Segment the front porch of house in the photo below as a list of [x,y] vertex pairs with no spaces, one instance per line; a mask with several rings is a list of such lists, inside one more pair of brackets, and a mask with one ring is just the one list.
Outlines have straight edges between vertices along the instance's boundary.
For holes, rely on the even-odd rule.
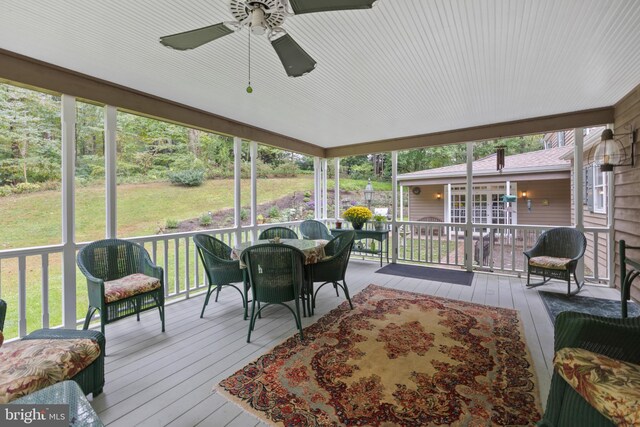
[[[106,380],[103,394],[93,400],[92,405],[104,423],[111,426],[200,425],[239,426],[266,425],[211,390],[217,383],[295,333],[289,312],[283,309],[270,309],[258,323],[250,344],[246,344],[247,322],[242,320],[242,309],[239,297],[233,289],[222,292],[218,303],[209,303],[203,319],[199,318],[204,296],[195,296],[167,306],[167,332],[160,333],[156,312],[143,313],[140,323],[131,318],[107,326]],[[535,366],[541,401],[546,402],[552,370],[553,344],[553,327],[537,290],[525,288],[525,279],[477,272],[470,287],[376,273],[378,263],[352,259],[347,270],[347,282],[353,295],[371,284],[493,306],[517,309],[520,313],[528,347]],[[342,302],[344,297],[337,298],[329,288],[320,295],[314,317],[303,318],[303,325],[308,326]],[[605,287],[587,285],[580,295],[617,300],[619,292]],[[546,286],[545,290],[565,291],[562,283]]]

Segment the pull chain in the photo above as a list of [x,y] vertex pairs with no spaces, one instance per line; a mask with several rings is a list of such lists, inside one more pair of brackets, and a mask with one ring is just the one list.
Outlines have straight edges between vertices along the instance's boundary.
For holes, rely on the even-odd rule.
[[250,94],[253,92],[253,88],[251,86],[251,32],[249,28],[248,35],[249,33],[248,40],[248,85],[246,89],[246,92]]

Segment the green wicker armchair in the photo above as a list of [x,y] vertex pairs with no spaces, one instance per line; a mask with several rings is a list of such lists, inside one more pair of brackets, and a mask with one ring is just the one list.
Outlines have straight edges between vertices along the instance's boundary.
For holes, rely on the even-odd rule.
[[[555,337],[554,352],[566,348],[580,348],[615,359],[640,365],[640,317],[626,319],[608,318],[573,312],[563,312],[558,315],[555,324]],[[610,426],[614,425],[611,421],[595,409],[558,374],[555,370],[551,382],[545,413],[538,426],[579,426],[583,427],[600,426]]]
[[294,231],[289,228],[276,226],[278,227],[271,227],[266,229],[261,232],[258,238],[260,240],[266,240],[273,239],[278,236],[281,239],[298,239],[298,236],[295,231]]
[[[548,230],[541,234],[538,240],[533,248],[524,252],[527,268],[527,287],[537,287],[545,284],[552,278],[567,281],[567,295],[572,295],[578,293],[584,285],[584,281],[578,281],[576,274],[576,269],[578,262],[584,255],[587,244],[584,234],[580,231],[572,228],[562,227]],[[538,275],[543,277],[543,282],[531,283],[531,275]],[[578,288],[571,292],[571,278],[572,274]]]
[[106,239],[93,242],[84,247],[78,252],[77,259],[78,266],[87,279],[89,305],[83,329],[87,329],[92,317],[96,310],[100,311],[101,332],[104,334],[105,325],[115,321],[135,314],[139,322],[141,312],[155,308],[159,310],[163,333],[165,329],[164,290],[163,269],[153,264],[147,251],[140,244],[120,239]]
[[317,239],[331,240],[333,237],[325,225],[321,222],[314,220],[306,220],[301,223],[300,227],[300,231],[304,239],[311,240],[319,240]]
[[[246,266],[253,297],[247,341],[250,342],[251,334],[255,326],[256,319],[263,309],[270,305],[282,305],[292,312],[301,338],[304,339],[300,315],[299,299],[303,285],[304,267],[304,254],[296,248],[282,244],[260,244],[248,248],[243,251],[241,256],[243,262]],[[293,301],[295,310],[285,303]],[[256,304],[258,304],[258,309],[256,312]]]
[[[326,284],[332,284],[338,297],[339,295],[338,287],[342,288],[346,298],[349,302],[352,309],[353,307],[345,278],[346,271],[355,237],[355,231],[350,230],[336,236],[324,247],[325,251],[326,257],[317,263],[307,265],[308,282],[310,283],[308,293],[312,295],[310,299],[310,313],[312,314],[315,307],[315,302],[318,291]],[[316,282],[324,282],[313,292],[313,283]]]
[[[239,261],[230,259],[232,248],[227,245],[223,242],[211,236],[204,234],[195,234],[193,239],[206,272],[208,280],[208,289],[202,309],[200,317],[202,318],[206,307],[214,290],[216,291],[215,302],[217,302],[220,291],[223,286],[228,286],[236,289],[241,294],[243,307],[245,311],[244,318],[247,319],[247,288],[245,279],[244,270],[240,268]],[[242,290],[232,283],[243,283]]]
[[6,316],[7,305],[5,301],[1,299],[0,300],[0,331],[1,333],[4,329],[4,324]]

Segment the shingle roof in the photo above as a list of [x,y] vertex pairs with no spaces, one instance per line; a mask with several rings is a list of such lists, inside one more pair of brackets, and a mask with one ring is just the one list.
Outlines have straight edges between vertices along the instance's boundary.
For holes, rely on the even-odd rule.
[[[515,170],[535,172],[536,169],[543,169],[547,170],[555,167],[559,170],[569,170],[571,166],[571,162],[560,158],[573,149],[573,146],[560,147],[508,156],[505,157],[505,166],[502,172],[506,174]],[[398,178],[410,179],[413,178],[420,178],[432,176],[458,175],[462,173],[466,173],[466,163],[425,170],[399,175]],[[496,169],[496,154],[494,153],[486,157],[477,160],[473,162],[473,168],[474,174],[479,173],[489,173],[492,171],[496,174],[500,174]]]

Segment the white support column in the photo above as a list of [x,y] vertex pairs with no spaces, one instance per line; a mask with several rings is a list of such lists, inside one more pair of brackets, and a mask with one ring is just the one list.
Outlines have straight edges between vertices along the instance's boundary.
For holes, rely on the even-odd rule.
[[451,188],[451,183],[448,183],[445,189],[445,195],[444,193],[445,201],[445,211],[443,217],[444,218],[444,222],[450,223],[451,221],[451,211],[452,207],[451,202],[452,197],[451,196],[452,189]]
[[236,244],[238,244],[242,241],[241,230],[241,221],[240,217],[241,205],[241,171],[242,139],[238,137],[234,137],[234,223]]
[[320,207],[321,199],[320,176],[320,160],[318,157],[314,157],[314,201],[314,218],[318,220],[321,216]]
[[399,186],[399,219],[400,221],[404,221],[404,186],[400,185]]
[[398,151],[392,151],[392,218],[391,249],[391,262],[395,264],[397,262],[398,234],[397,218],[398,208],[398,192],[397,169]]
[[[584,231],[583,192],[582,189],[584,184],[583,179],[583,145],[584,141],[583,132],[583,128],[574,128],[574,165],[573,170],[574,192],[574,206],[575,228],[581,231]],[[584,256],[578,262],[576,269],[576,276],[579,282],[584,280]]]
[[473,142],[467,142],[466,146],[467,156],[466,198],[465,209],[466,214],[465,237],[465,241],[464,245],[465,249],[465,267],[467,271],[472,271],[473,263],[473,232],[472,217],[473,195],[473,146]]
[[116,168],[117,160],[117,144],[116,140],[117,130],[117,110],[115,106],[106,105],[104,113],[104,140],[105,172],[105,192],[106,204],[105,208],[106,214],[106,238],[117,238],[117,172]]
[[[608,236],[608,248],[607,273],[609,281],[609,287],[615,288],[615,254],[616,250],[615,241],[615,236],[614,232],[615,228],[614,202],[615,196],[615,173],[613,171],[606,173],[607,196],[607,200],[606,204],[607,208],[607,227],[609,231]],[[608,127],[613,130],[613,126],[612,124]]]
[[322,175],[321,179],[322,191],[322,218],[326,220],[328,216],[328,197],[327,193],[328,179],[328,163],[327,159],[322,158],[321,161]]
[[340,203],[341,205],[340,186],[340,158],[335,158],[334,161],[334,204],[335,202],[334,211],[334,215],[335,219],[339,219],[341,212],[341,208]]
[[63,246],[62,257],[62,298],[63,328],[68,329],[76,329],[76,258],[75,235],[75,150],[76,100],[74,96],[62,95],[62,242]]
[[256,240],[258,235],[256,226],[257,224],[257,214],[258,216],[257,207],[257,170],[258,148],[256,141],[251,141],[250,144],[251,177],[250,189],[251,205],[251,214],[252,236],[252,240]]

